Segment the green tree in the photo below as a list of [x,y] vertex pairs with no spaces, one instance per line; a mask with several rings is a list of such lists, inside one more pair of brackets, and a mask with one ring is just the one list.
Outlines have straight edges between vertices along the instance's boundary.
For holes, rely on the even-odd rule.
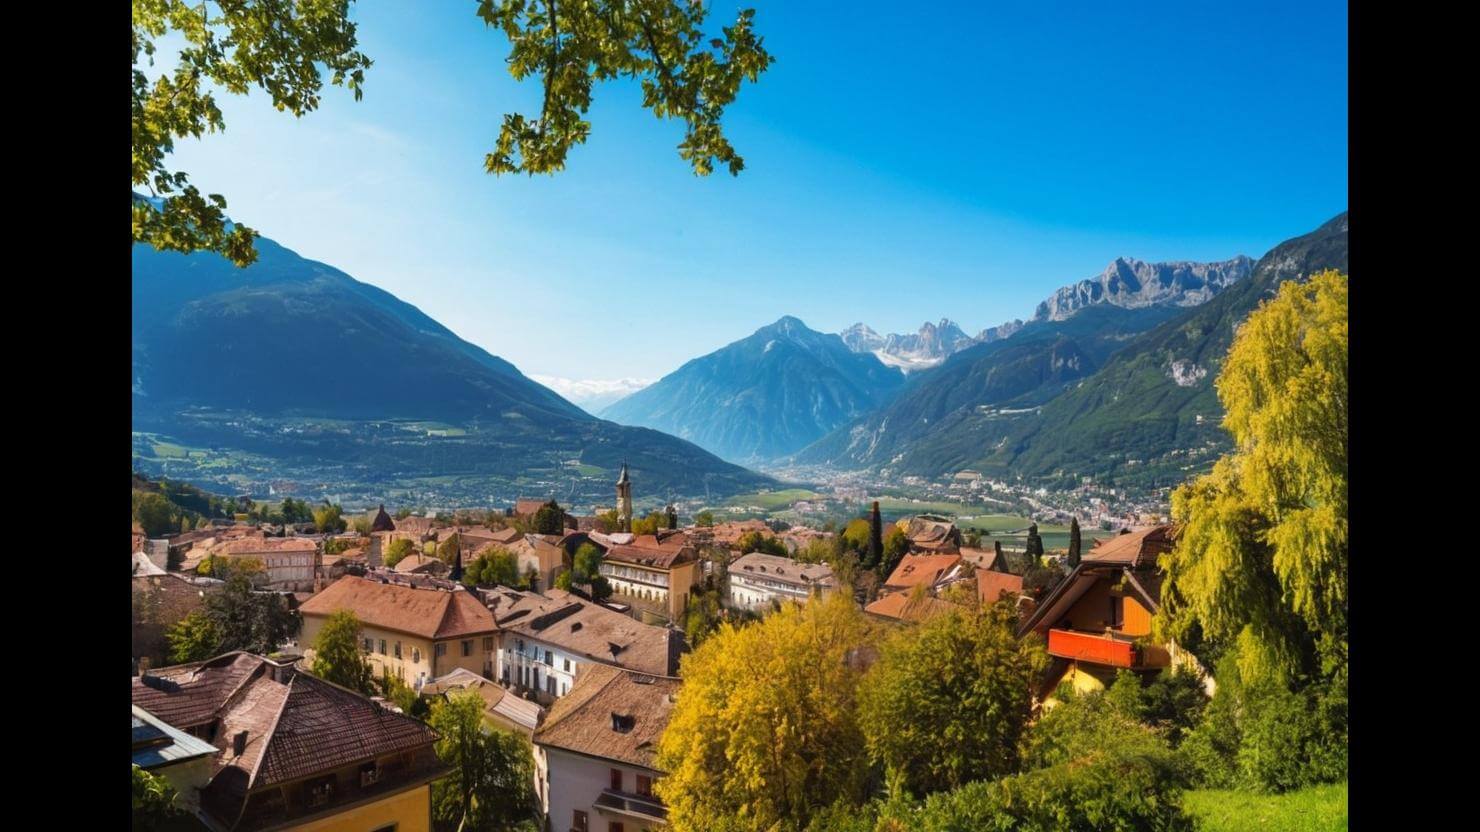
[[426,699],[420,696],[416,690],[396,676],[391,675],[383,669],[378,681],[381,695],[401,709],[403,713],[421,719],[426,719],[430,714],[430,706]]
[[870,565],[866,559],[870,529],[869,520],[862,518],[857,518],[848,522],[842,533],[838,538],[843,548],[852,550],[859,553],[861,564],[866,568],[872,568],[878,565],[876,561]]
[[1025,551],[1028,556],[1033,559],[1037,559],[1042,557],[1044,553],[1044,548],[1042,538],[1039,532],[1037,524],[1033,522],[1030,526],[1027,533],[1025,545]]
[[451,565],[455,559],[460,547],[460,540],[458,534],[454,533],[447,536],[442,542],[437,545],[436,552],[436,556],[445,563]]
[[564,533],[564,520],[565,514],[556,501],[550,500],[537,511],[532,520],[532,532],[540,534],[556,535]]
[[879,566],[878,572],[881,577],[886,578],[891,575],[909,549],[910,543],[905,531],[896,526],[892,525],[883,545],[883,559]]
[[374,693],[372,668],[362,653],[360,647],[361,623],[353,611],[342,609],[334,612],[327,618],[314,643],[315,656],[312,665],[314,675],[349,689],[368,695]]
[[743,554],[758,552],[786,557],[791,554],[783,542],[774,536],[758,530],[753,530],[745,533],[738,538],[735,545],[736,550]]
[[170,649],[170,662],[180,664],[205,660],[225,652],[221,648],[223,637],[220,628],[212,618],[200,611],[193,611],[167,630],[166,636]]
[[516,555],[500,548],[496,547],[483,553],[470,564],[465,567],[463,583],[468,586],[486,586],[496,584],[513,588],[522,588],[527,586],[521,576]]
[[884,558],[884,551],[882,521],[878,501],[874,500],[872,505],[868,521],[869,527],[867,542],[867,548],[864,555],[864,562],[871,567],[876,567],[882,563]]
[[953,610],[909,629],[898,630],[883,644],[878,662],[864,678],[859,691],[859,717],[870,756],[887,771],[900,773],[904,785],[916,795],[959,787],[972,780],[991,779],[1017,772],[1019,743],[1032,711],[1031,685],[1049,663],[1039,638],[1017,639],[1018,617],[1012,605],[1001,603],[975,610]]
[[603,557],[601,551],[595,546],[589,543],[583,543],[577,549],[572,560],[572,569],[568,571],[569,577],[566,588],[572,583],[590,586],[589,594],[594,601],[603,601],[610,597],[612,590],[610,583],[600,572]]
[[296,614],[289,610],[285,599],[276,592],[257,592],[250,576],[240,571],[230,570],[221,589],[207,596],[205,611],[221,631],[220,653],[242,650],[261,655],[267,655],[273,652],[297,630],[298,624]]
[[401,560],[415,551],[415,544],[408,538],[397,538],[389,543],[385,548],[382,559],[385,567],[393,567]]
[[715,523],[715,518],[713,512],[706,509],[695,515],[695,525],[702,527],[712,527]]
[[325,504],[312,512],[312,521],[319,532],[327,534],[342,533],[347,527],[347,523],[342,514],[341,506]]
[[457,691],[432,705],[429,723],[439,736],[435,749],[442,762],[452,767],[452,772],[432,784],[432,806],[434,828],[438,830],[477,829],[507,830],[516,828],[533,830],[535,811],[533,784],[534,765],[529,741],[511,732],[488,728],[483,721],[484,701],[476,691]]
[[1345,687],[1347,631],[1347,426],[1348,282],[1345,275],[1328,270],[1305,282],[1287,281],[1240,326],[1216,383],[1225,412],[1224,427],[1233,435],[1235,450],[1218,460],[1212,471],[1173,491],[1172,514],[1182,527],[1178,542],[1167,563],[1165,606],[1158,622],[1164,633],[1190,645],[1201,638],[1236,646],[1241,674],[1249,682],[1267,678],[1299,683],[1318,677]]
[[727,622],[683,659],[684,686],[658,745],[657,767],[668,773],[654,787],[669,809],[669,823],[677,830],[719,828],[738,830],[798,829],[835,799],[862,800],[869,766],[855,707],[861,650],[872,641],[872,627],[850,598],[834,595],[803,605],[790,604],[758,622],[738,629]]
[[176,805],[176,791],[165,778],[143,769],[138,764],[132,764],[132,829],[143,830],[162,828],[173,819],[184,815],[185,811]]
[[151,538],[158,538],[177,530],[176,509],[162,494],[136,491],[133,495],[133,520],[139,524],[145,535]]
[[675,507],[671,505],[666,509],[666,521],[665,528],[669,530],[674,530],[678,529],[678,516]]
[[1071,569],[1079,565],[1081,558],[1081,549],[1082,545],[1081,532],[1076,516],[1071,521],[1069,544],[1067,556],[1067,564]]

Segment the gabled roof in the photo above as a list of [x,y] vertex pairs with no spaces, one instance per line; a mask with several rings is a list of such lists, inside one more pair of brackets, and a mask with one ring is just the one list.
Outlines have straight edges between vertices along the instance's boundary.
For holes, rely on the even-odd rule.
[[435,574],[444,571],[449,567],[439,557],[422,554],[411,554],[405,556],[395,564],[394,570],[399,573],[408,573],[423,572]]
[[696,557],[694,550],[687,545],[682,535],[672,535],[662,540],[652,535],[641,535],[634,538],[630,543],[611,545],[603,558],[608,561],[666,569],[678,564],[693,561]]
[[883,596],[864,607],[865,613],[884,618],[904,621],[919,622],[957,608],[954,604],[929,595],[915,597],[913,592],[894,592]]
[[932,586],[951,575],[962,563],[962,557],[957,554],[915,555],[905,554],[884,585],[892,589],[906,589],[921,585]]
[[313,539],[299,537],[277,538],[253,538],[249,537],[226,541],[214,547],[212,553],[218,555],[243,555],[277,553],[314,553],[319,546]]
[[151,769],[183,762],[217,753],[217,747],[169,725],[136,704],[132,708],[132,727],[133,739],[132,762],[144,769]]
[[657,675],[668,675],[676,673],[683,643],[677,631],[644,623],[561,590],[551,588],[546,594],[500,589],[482,593],[496,611],[497,626],[503,631],[536,639],[593,661]]
[[741,556],[728,566],[728,571],[732,574],[747,574],[801,586],[816,584],[829,587],[837,587],[837,582],[829,565],[801,563],[793,559],[759,552],[753,552]]
[[990,570],[980,569],[975,574],[979,596],[982,601],[988,603],[995,603],[1004,592],[1010,596],[1016,596],[1022,592],[1024,579],[1020,576]]
[[681,684],[677,678],[646,675],[600,665],[588,665],[580,671],[571,690],[554,703],[542,727],[534,733],[533,741],[538,744],[655,770],[657,744],[668,723]]
[[536,514],[544,505],[550,502],[549,498],[540,499],[530,498],[520,498],[516,500],[515,510],[515,514],[520,516]]
[[271,663],[259,656],[238,651],[203,661],[152,670],[145,676],[132,678],[132,701],[166,723],[184,729],[211,722],[228,699],[249,680]]
[[491,612],[468,591],[428,589],[388,583],[348,575],[341,578],[298,608],[303,615],[329,615],[340,609],[351,609],[361,621],[367,624],[432,639],[443,639],[475,634],[492,634],[497,628]]
[[546,711],[536,702],[515,696],[497,683],[464,668],[457,668],[452,671],[425,684],[421,689],[422,696],[443,695],[458,690],[473,690],[481,696],[485,703],[485,710],[488,714],[518,725],[532,732],[538,727]]
[[1175,537],[1174,528],[1171,524],[1145,528],[1102,540],[1082,555],[1082,561],[1101,563],[1115,563],[1136,567],[1155,566],[1158,555],[1171,551]]

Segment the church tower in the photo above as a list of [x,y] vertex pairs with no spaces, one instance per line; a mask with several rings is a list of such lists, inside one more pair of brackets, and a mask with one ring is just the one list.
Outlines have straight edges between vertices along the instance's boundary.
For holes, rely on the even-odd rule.
[[620,532],[630,532],[632,527],[632,504],[631,483],[629,477],[627,465],[624,461],[616,484],[617,498],[618,526]]

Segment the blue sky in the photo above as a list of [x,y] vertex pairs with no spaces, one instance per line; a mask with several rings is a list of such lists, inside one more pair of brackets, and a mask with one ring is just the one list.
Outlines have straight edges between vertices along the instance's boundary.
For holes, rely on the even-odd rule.
[[[1098,273],[1114,257],[1209,260],[1259,254],[1347,208],[1346,3],[1144,2],[898,4],[756,0],[756,25],[777,63],[727,111],[726,132],[748,163],[742,175],[696,178],[676,153],[682,125],[653,118],[632,83],[610,83],[596,88],[590,139],[556,177],[492,177],[481,170],[505,111],[537,112],[539,84],[514,82],[505,70],[506,41],[474,16],[475,3],[361,0],[354,9],[362,50],[374,59],[360,103],[340,88],[326,88],[321,109],[299,120],[275,111],[264,93],[221,97],[227,132],[178,144],[174,162],[205,190],[226,195],[232,215],[305,256],[328,263],[411,302],[462,336],[532,374],[586,380],[659,377],[788,313],[825,332],[862,320],[880,332],[914,331],[923,321],[951,317],[970,333],[1027,314],[1054,288]],[[712,24],[729,23],[737,3],[715,3]]]

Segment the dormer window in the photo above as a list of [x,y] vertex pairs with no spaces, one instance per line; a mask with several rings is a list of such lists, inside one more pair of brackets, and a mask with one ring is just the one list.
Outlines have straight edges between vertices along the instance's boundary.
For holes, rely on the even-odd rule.
[[612,730],[619,733],[626,733],[631,731],[635,725],[635,717],[629,714],[619,714],[613,711],[611,714]]

